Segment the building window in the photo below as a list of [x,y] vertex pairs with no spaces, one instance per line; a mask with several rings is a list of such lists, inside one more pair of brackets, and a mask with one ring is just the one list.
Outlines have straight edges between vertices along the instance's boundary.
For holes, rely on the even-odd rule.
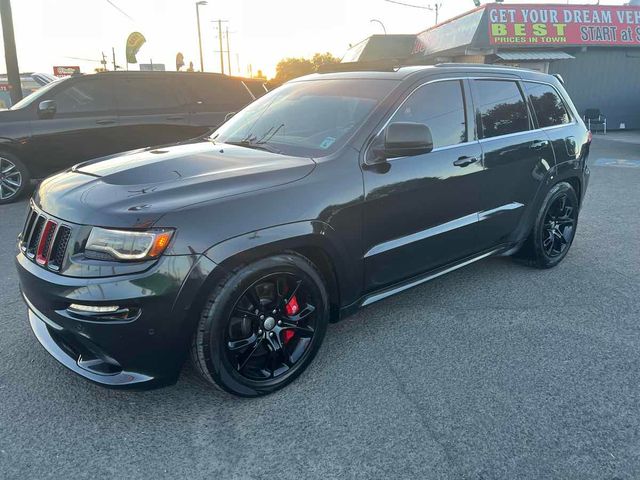
[[515,81],[491,80],[474,80],[474,100],[476,107],[476,116],[482,138],[488,138],[520,132],[530,130],[530,125],[527,107],[519,87]]
[[567,108],[556,90],[550,85],[531,82],[524,82],[526,92],[532,105],[540,128],[565,124],[569,123],[570,119]]

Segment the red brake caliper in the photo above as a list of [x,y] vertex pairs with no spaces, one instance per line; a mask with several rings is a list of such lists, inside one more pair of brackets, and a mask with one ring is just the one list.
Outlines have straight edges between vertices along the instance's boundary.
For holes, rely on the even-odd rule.
[[[299,310],[299,307],[296,296],[294,295],[285,306],[285,311],[288,316],[291,316],[297,314]],[[284,343],[287,343],[294,337],[295,333],[293,329],[284,330],[283,335]]]

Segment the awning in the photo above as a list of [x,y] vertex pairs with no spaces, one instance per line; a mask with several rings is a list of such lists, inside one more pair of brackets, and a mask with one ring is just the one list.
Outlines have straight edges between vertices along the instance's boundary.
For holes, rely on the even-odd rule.
[[530,50],[528,51],[499,52],[495,55],[504,60],[515,61],[542,61],[555,60],[572,59],[576,57],[563,51],[548,51]]

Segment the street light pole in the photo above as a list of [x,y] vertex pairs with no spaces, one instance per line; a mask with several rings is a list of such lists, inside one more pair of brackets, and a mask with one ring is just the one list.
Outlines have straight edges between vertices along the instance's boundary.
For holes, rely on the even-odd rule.
[[377,19],[372,19],[371,18],[370,23],[376,23],[380,24],[383,29],[385,36],[387,33],[386,29],[385,27],[382,21],[381,21]]
[[204,70],[203,61],[203,53],[202,46],[201,31],[200,24],[199,7],[202,5],[206,5],[209,3],[205,0],[200,1],[196,2],[195,7],[196,5],[197,27],[199,47],[199,51],[201,68],[201,72],[205,71]]
[[228,67],[229,75],[232,75],[231,60],[230,48],[229,35],[229,30],[227,25],[226,30],[226,36],[227,56],[227,65]]
[[0,0],[0,14],[3,33],[3,37],[8,80],[10,87],[10,96],[13,105],[18,102],[23,98],[17,56],[10,0]]

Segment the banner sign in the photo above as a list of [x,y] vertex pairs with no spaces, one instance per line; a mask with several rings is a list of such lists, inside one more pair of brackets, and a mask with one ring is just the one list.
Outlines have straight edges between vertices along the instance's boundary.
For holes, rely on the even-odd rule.
[[595,45],[640,46],[640,6],[608,6],[586,5],[565,6],[536,4],[532,5],[487,5],[490,44],[495,45],[531,46],[560,45]]
[[71,76],[75,74],[80,74],[80,66],[53,66],[53,72],[54,76],[59,77],[66,77]]
[[137,63],[136,55],[142,46],[146,41],[145,37],[139,32],[132,32],[128,37],[126,43],[126,57],[127,63],[131,63],[133,64]]

